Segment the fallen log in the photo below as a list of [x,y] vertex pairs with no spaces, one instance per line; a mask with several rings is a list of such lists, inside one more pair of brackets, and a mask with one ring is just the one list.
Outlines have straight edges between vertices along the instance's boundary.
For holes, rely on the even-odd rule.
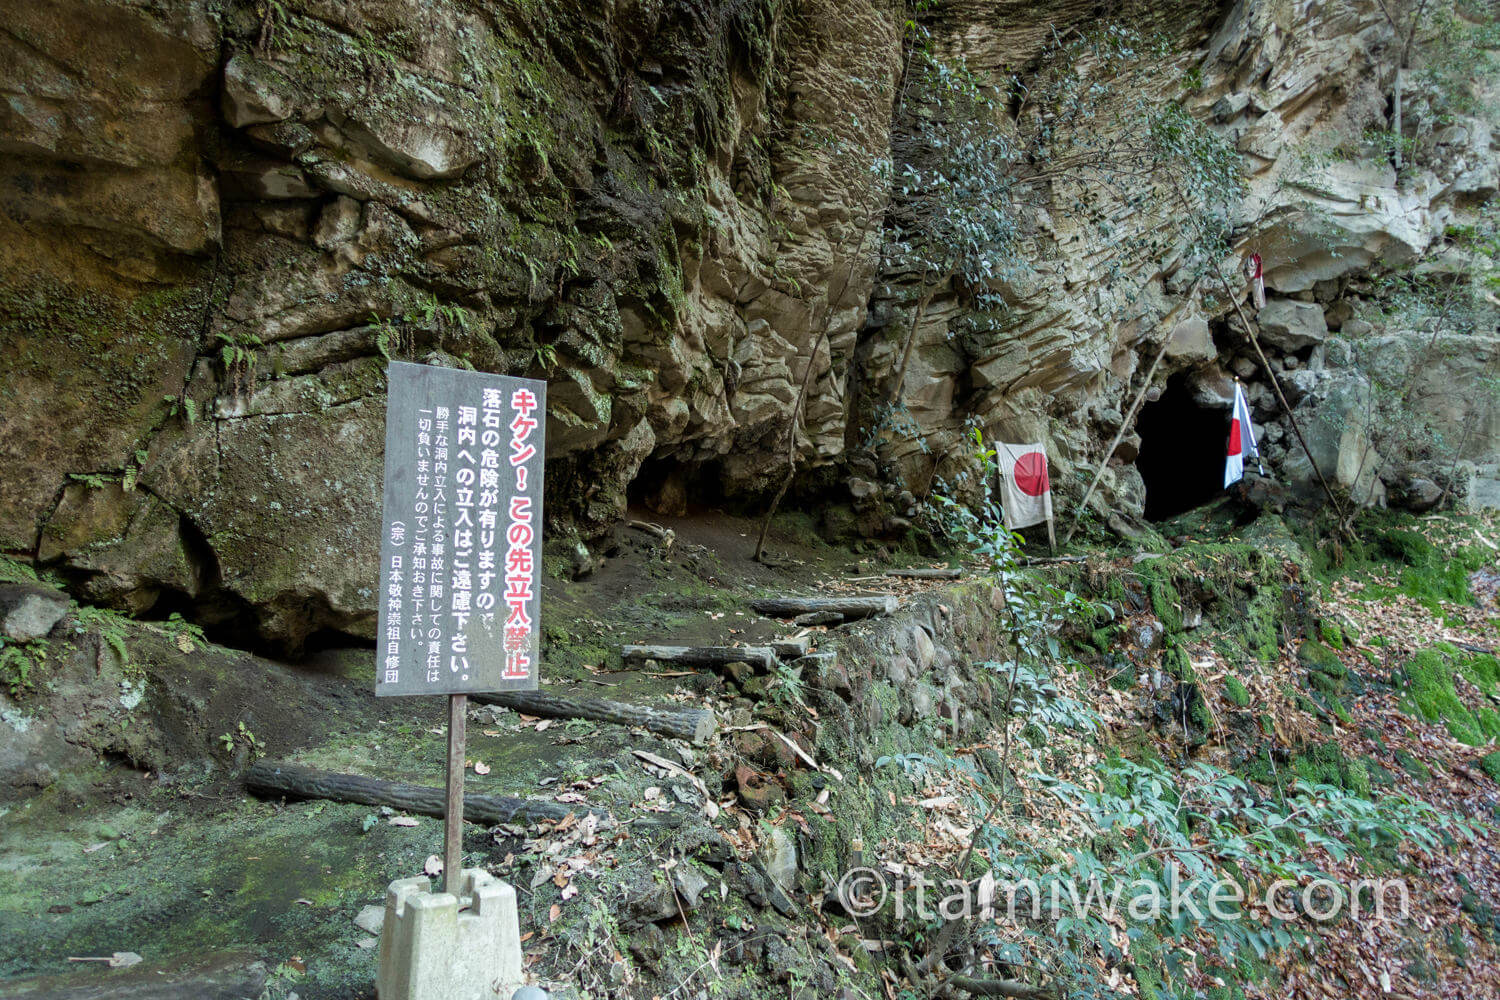
[[622,649],[622,656],[626,661],[639,660],[652,660],[701,666],[717,667],[736,662],[743,662],[759,668],[764,672],[772,671],[776,662],[776,655],[770,646],[715,646],[689,647],[658,645],[624,645]]
[[[259,796],[293,799],[322,799],[391,808],[442,819],[445,812],[445,789],[324,771],[279,761],[265,761],[253,764],[244,777],[247,787]],[[490,794],[464,793],[464,820],[492,825],[513,822],[559,821],[571,813],[592,814],[606,820],[608,813],[550,801],[522,799]]]
[[995,996],[1009,998],[1016,1000],[1058,1000],[1060,994],[1057,990],[1040,987],[1013,980],[995,979],[978,979],[965,976],[953,976],[945,981],[949,985],[978,996]]
[[577,718],[643,728],[670,737],[701,744],[712,738],[717,726],[713,711],[691,708],[657,707],[624,703],[600,699],[578,698],[542,691],[511,691],[496,693],[476,693],[469,696],[470,701],[503,707],[532,716],[559,719]]
[[835,613],[850,619],[892,614],[899,606],[899,600],[892,595],[865,597],[797,597],[760,599],[752,602],[753,609],[762,615],[779,618],[791,618],[810,613]]
[[947,580],[958,579],[962,576],[962,569],[946,568],[911,568],[890,570],[885,575],[890,577],[918,579],[943,579]]
[[671,530],[656,524],[637,520],[630,520],[626,522],[630,528],[641,531],[656,538],[670,546],[675,538],[675,533]]

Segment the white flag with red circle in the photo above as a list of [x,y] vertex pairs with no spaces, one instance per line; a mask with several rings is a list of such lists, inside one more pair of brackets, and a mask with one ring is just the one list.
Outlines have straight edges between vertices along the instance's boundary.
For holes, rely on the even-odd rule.
[[1002,474],[1002,501],[1004,521],[1007,528],[1013,530],[1049,521],[1053,515],[1047,459],[1043,444],[1013,444],[997,443],[997,456]]
[[1243,478],[1244,461],[1246,457],[1254,458],[1259,466],[1260,457],[1252,423],[1250,409],[1241,384],[1236,380],[1234,405],[1228,440],[1224,482],[1225,488]]

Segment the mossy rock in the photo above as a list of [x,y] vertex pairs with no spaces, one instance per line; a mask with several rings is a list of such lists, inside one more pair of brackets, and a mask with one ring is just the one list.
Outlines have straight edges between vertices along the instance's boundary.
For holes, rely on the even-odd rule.
[[1167,579],[1153,579],[1148,585],[1147,589],[1152,611],[1161,622],[1169,636],[1182,632],[1183,620],[1181,609],[1182,599],[1178,591]]
[[1293,760],[1292,769],[1296,776],[1311,784],[1324,784],[1342,788],[1354,795],[1368,798],[1371,790],[1370,774],[1364,759],[1348,759],[1336,742],[1330,741],[1318,745]]
[[1110,658],[1108,665],[1109,676],[1109,685],[1113,688],[1120,691],[1130,691],[1137,685],[1138,673],[1136,664],[1126,656],[1115,656]]
[[1333,698],[1340,698],[1344,692],[1344,686],[1341,679],[1319,672],[1309,672],[1308,679],[1313,689]]
[[1420,782],[1431,781],[1432,773],[1424,762],[1402,749],[1397,749],[1394,753],[1395,760],[1410,777]]
[[1345,646],[1345,640],[1344,631],[1340,624],[1329,619],[1323,619],[1319,624],[1319,635],[1324,644],[1334,650],[1343,650]]
[[1162,660],[1162,669],[1169,675],[1175,679],[1186,683],[1194,680],[1196,675],[1186,651],[1182,647],[1173,645],[1164,652]]
[[1250,601],[1240,626],[1235,633],[1249,653],[1262,662],[1272,663],[1278,659],[1280,648],[1280,624],[1282,613],[1279,596],[1266,588],[1257,593]]
[[1108,652],[1114,643],[1119,633],[1119,627],[1112,624],[1107,626],[1091,630],[1088,634],[1085,645],[1099,652]]
[[1298,658],[1301,665],[1311,671],[1341,680],[1347,676],[1349,671],[1332,648],[1317,640],[1308,640],[1302,644],[1298,651]]
[[1233,676],[1228,676],[1225,685],[1226,694],[1233,705],[1242,708],[1248,707],[1251,701],[1251,696],[1243,683]]
[[1429,722],[1442,722],[1453,737],[1475,747],[1500,736],[1500,715],[1487,705],[1473,711],[1458,695],[1454,679],[1460,673],[1483,690],[1494,686],[1493,676],[1496,668],[1493,657],[1462,657],[1454,647],[1446,645],[1418,652],[1405,668],[1408,704],[1420,717]]

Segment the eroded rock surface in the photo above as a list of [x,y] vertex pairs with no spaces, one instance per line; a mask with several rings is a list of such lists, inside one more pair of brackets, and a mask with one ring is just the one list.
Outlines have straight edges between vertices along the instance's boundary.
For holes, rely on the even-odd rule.
[[[766,495],[782,483],[794,410],[799,458],[873,487],[836,523],[864,533],[899,532],[930,489],[963,482],[969,429],[1048,444],[1063,502],[1076,500],[1166,337],[1173,339],[1156,379],[1187,371],[1200,406],[1228,407],[1234,375],[1246,378],[1274,467],[1305,486],[1312,469],[1291,447],[1266,379],[1223,297],[1187,274],[1182,248],[1152,237],[1181,206],[1159,197],[1124,206],[1106,237],[1071,207],[1083,192],[1065,173],[1030,186],[1022,268],[993,282],[1005,320],[975,327],[975,289],[953,281],[934,288],[882,261],[887,221],[905,197],[894,180],[902,132],[903,14],[883,0],[814,0],[797,6],[712,0],[526,5],[377,0],[270,5],[19,0],[0,39],[0,205],[0,550],[63,567],[87,597],[143,612],[165,597],[208,615],[252,614],[266,640],[294,647],[319,628],[367,636],[373,624],[384,359],[395,356],[549,379],[549,508],[555,530],[593,534],[622,515],[628,487],[674,510],[696,495]],[[1492,107],[1416,135],[1420,168],[1326,154],[1386,124],[1394,34],[1374,0],[1321,5],[1139,5],[1118,18],[1169,39],[1151,72],[1191,83],[1168,95],[1238,146],[1249,178],[1224,271],[1237,277],[1248,253],[1263,255],[1271,300],[1255,323],[1328,471],[1363,502],[1431,493],[1410,483],[1454,478],[1421,454],[1384,454],[1359,423],[1369,351],[1340,348],[1358,322],[1398,353],[1430,335],[1352,318],[1370,268],[1424,258],[1498,186]],[[1067,1],[1037,7],[961,2],[925,16],[933,50],[995,83],[1032,71],[1060,28],[1093,25],[1093,8]],[[1500,452],[1499,417],[1444,400],[1443,379],[1488,377],[1494,329],[1438,331],[1484,344],[1422,374],[1435,424],[1460,429],[1462,457],[1487,470]],[[1138,514],[1146,489],[1133,463],[1142,442],[1127,432],[1108,464],[1096,504]],[[919,300],[923,304],[899,387],[900,414],[885,407]]]

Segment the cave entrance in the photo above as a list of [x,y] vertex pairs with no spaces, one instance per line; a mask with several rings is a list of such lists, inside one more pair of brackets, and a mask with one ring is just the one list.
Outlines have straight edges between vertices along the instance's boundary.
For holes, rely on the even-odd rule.
[[1168,519],[1212,501],[1222,493],[1224,462],[1229,423],[1229,409],[1200,405],[1184,376],[1178,375],[1171,378],[1160,398],[1143,406],[1136,428],[1142,442],[1136,464],[1146,488],[1144,517],[1154,521]]

